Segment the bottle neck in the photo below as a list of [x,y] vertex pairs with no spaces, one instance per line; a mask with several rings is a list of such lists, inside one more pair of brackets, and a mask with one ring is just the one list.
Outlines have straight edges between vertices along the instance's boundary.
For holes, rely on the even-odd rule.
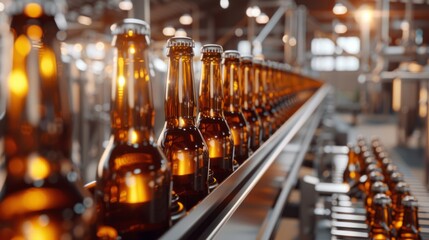
[[11,71],[7,80],[7,102],[4,120],[5,130],[0,138],[4,137],[6,162],[9,175],[21,180],[26,176],[26,182],[44,179],[53,173],[58,171],[65,165],[71,166],[71,112],[69,106],[69,97],[67,81],[61,81],[58,75],[60,71],[59,50],[59,43],[55,41],[58,30],[54,17],[43,15],[38,18],[30,18],[23,14],[12,16],[11,28],[14,38],[12,53]]
[[385,228],[386,226],[388,229],[391,224],[391,215],[388,206],[386,206],[375,204],[375,210],[374,221],[375,227],[380,227]]
[[224,102],[224,110],[232,112],[236,112],[240,111],[241,107],[241,98],[242,96],[240,91],[242,87],[239,80],[239,60],[237,59],[234,60],[226,59],[225,60],[223,68]]
[[200,114],[208,116],[218,116],[222,115],[223,105],[223,88],[222,90],[220,63],[221,58],[220,53],[205,53],[202,58],[201,81],[199,95],[199,110]]
[[254,87],[253,80],[253,76],[252,63],[249,61],[245,61],[247,62],[242,62],[240,66],[240,79],[242,84],[243,109],[250,109],[254,108],[254,95],[253,91]]
[[131,36],[123,34],[115,36],[114,43],[115,49],[114,76],[112,82],[111,119],[112,129],[115,141],[135,144],[147,142],[153,142],[153,135],[154,113],[151,92],[151,85],[148,64],[147,43],[144,35],[135,35]]
[[168,70],[167,77],[165,103],[165,114],[168,127],[169,126],[176,123],[180,123],[179,119],[186,120],[185,123],[189,122],[189,119],[192,119],[192,124],[194,124],[194,120],[196,116],[196,110],[194,94],[193,58],[192,48],[180,46],[181,47],[171,47],[169,50]]

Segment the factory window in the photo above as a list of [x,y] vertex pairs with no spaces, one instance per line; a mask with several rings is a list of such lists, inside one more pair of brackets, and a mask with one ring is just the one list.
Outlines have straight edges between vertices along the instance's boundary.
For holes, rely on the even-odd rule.
[[313,70],[318,71],[357,71],[359,68],[359,59],[354,55],[360,53],[360,39],[357,37],[340,37],[334,42],[328,38],[316,38],[312,40],[311,45],[311,51],[312,55],[311,66]]

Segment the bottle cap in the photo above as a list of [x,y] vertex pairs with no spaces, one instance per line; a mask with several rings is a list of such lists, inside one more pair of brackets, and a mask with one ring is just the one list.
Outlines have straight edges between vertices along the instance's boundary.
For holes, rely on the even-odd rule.
[[374,171],[370,173],[369,177],[371,182],[382,181],[384,181],[384,177],[383,174],[377,171]]
[[418,206],[418,202],[416,198],[413,196],[405,196],[402,200],[402,205],[406,207],[416,207]]
[[194,41],[191,38],[187,37],[171,37],[167,42],[167,48],[178,46],[191,47],[193,48],[195,45]]
[[227,50],[223,52],[222,57],[225,58],[240,58],[240,53],[238,51],[234,50]]
[[374,196],[374,204],[376,205],[380,205],[384,206],[389,205],[391,204],[391,200],[386,194],[382,193],[379,193]]
[[371,192],[376,193],[383,193],[387,192],[388,188],[388,186],[384,183],[380,181],[376,181],[373,185],[372,183],[371,190]]
[[382,162],[383,166],[387,166],[388,164],[392,163],[392,160],[388,157],[384,157],[382,160]]
[[389,175],[394,172],[397,172],[398,170],[397,166],[392,163],[390,164],[388,164],[386,168],[386,171]]
[[125,34],[131,31],[135,34],[144,35],[150,35],[150,28],[148,24],[144,21],[139,19],[131,18],[126,18],[119,22],[114,24],[110,27],[112,34],[112,35]]
[[395,183],[397,183],[403,181],[404,181],[404,179],[403,175],[399,172],[393,172],[390,176],[390,180]]
[[242,55],[240,59],[243,61],[251,61],[252,63],[253,57],[250,55],[243,55],[243,57]]
[[378,165],[376,163],[372,162],[367,166],[366,171],[366,173],[369,174],[374,171],[382,172],[382,169],[378,167]]
[[367,166],[372,163],[376,163],[376,161],[372,156],[369,156],[365,157],[365,163]]
[[395,191],[399,193],[403,193],[410,192],[410,187],[407,183],[400,181],[402,182],[398,182],[395,187]]
[[222,53],[223,51],[223,49],[221,45],[213,44],[206,44],[201,47],[201,52],[202,54],[207,53]]
[[257,56],[259,57],[254,57],[253,59],[253,63],[256,64],[262,65],[264,62],[264,61],[263,57]]

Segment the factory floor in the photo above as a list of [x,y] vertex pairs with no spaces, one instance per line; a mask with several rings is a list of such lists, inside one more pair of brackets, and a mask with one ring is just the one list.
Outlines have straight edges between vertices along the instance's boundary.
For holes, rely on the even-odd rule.
[[[370,116],[360,115],[355,118],[350,114],[337,114],[335,118],[340,124],[343,131],[347,131],[347,142],[356,142],[357,136],[363,136],[369,140],[374,136],[378,137],[386,148],[392,159],[401,161],[409,167],[417,179],[424,183],[425,177],[424,151],[421,145],[421,134],[418,130],[410,137],[406,147],[399,147],[397,143],[397,124],[395,115],[383,116]],[[292,209],[299,209],[300,195],[299,190],[294,190],[290,195],[284,216],[280,221],[274,240],[292,240],[299,239],[299,213]],[[318,232],[316,238],[321,240],[330,238],[329,232]],[[304,166],[301,169],[300,176],[312,173],[312,169]]]

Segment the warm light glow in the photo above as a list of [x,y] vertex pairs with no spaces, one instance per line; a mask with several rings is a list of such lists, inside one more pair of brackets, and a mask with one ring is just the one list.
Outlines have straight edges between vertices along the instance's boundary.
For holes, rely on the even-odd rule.
[[178,151],[173,153],[172,162],[172,171],[173,175],[184,175],[193,174],[194,172],[196,162],[194,158],[193,160],[193,155],[187,151],[184,151],[180,150]]
[[288,43],[288,39],[289,39],[287,34],[283,35],[282,39],[283,43],[286,43],[284,44]]
[[0,12],[3,12],[5,8],[5,6],[3,2],[0,2]]
[[25,7],[24,12],[26,15],[32,18],[36,18],[41,16],[43,12],[43,10],[39,3],[28,3]]
[[112,227],[108,226],[100,226],[97,230],[97,237],[100,239],[116,239],[118,236],[117,230]]
[[220,4],[221,8],[226,9],[229,7],[229,0],[220,0]]
[[259,7],[257,6],[250,6],[252,7],[248,7],[246,10],[246,15],[249,17],[256,17],[260,15],[261,13],[261,11]]
[[31,219],[23,222],[21,226],[22,231],[24,239],[38,240],[51,239],[55,239],[58,237],[55,226],[52,226],[52,224],[49,224],[49,220],[48,216],[44,215],[39,215],[41,216],[31,218]]
[[347,30],[348,30],[346,25],[342,23],[337,23],[336,25],[335,23],[334,30],[337,34],[343,34],[347,32]]
[[129,0],[121,0],[123,1],[119,2],[118,6],[121,10],[126,11],[130,11],[133,7],[133,3]]
[[240,137],[240,133],[241,133],[240,129],[235,128],[231,127],[231,132],[234,144],[235,146],[236,144],[236,146],[240,144],[241,140]]
[[134,44],[132,44],[129,48],[129,53],[131,54],[135,54],[136,50]]
[[80,15],[77,19],[78,23],[82,24],[83,25],[87,25],[87,26],[92,24],[92,20],[91,18],[86,16]]
[[221,139],[216,139],[212,138],[214,139],[208,139],[208,143],[209,155],[210,158],[218,158],[223,156],[223,154],[222,154],[224,150],[222,144],[223,146]]
[[97,42],[95,46],[97,50],[101,51],[104,50],[105,46],[106,45],[102,42]]
[[81,52],[83,48],[83,46],[79,43],[78,43],[73,46],[73,50],[77,52]]
[[259,14],[256,18],[256,22],[259,24],[264,24],[268,23],[269,19],[269,17],[264,13]]
[[192,16],[188,14],[184,14],[179,18],[179,22],[183,25],[188,25],[192,24],[193,20]]
[[126,198],[126,202],[129,203],[140,203],[150,201],[151,197],[151,192],[148,180],[143,174],[139,174],[127,173],[125,177],[125,185],[127,193]]
[[341,3],[339,2],[337,2],[334,6],[332,10],[334,14],[339,15],[341,15],[347,13],[347,7]]
[[288,40],[289,45],[293,47],[294,46],[295,46],[297,42],[296,43],[296,38],[293,37],[289,38],[289,42]]
[[125,80],[124,76],[120,75],[118,78],[118,83],[119,87],[123,88],[125,84],[126,80]]
[[239,37],[243,36],[243,29],[242,28],[238,28],[234,30],[236,31],[234,32],[237,37]]
[[186,37],[187,35],[186,31],[185,30],[180,28],[181,29],[177,29],[177,31],[176,31],[174,36],[177,37]]
[[397,78],[393,80],[392,95],[392,109],[397,112],[400,110],[401,106],[401,79]]
[[133,129],[130,129],[128,135],[129,133],[129,139],[130,143],[136,143],[138,140],[138,136],[137,132]]
[[28,35],[30,39],[35,40],[35,41],[40,40],[43,34],[42,29],[37,25],[30,25],[27,29],[27,35]]
[[40,156],[36,155],[30,155],[28,160],[28,164],[27,173],[30,178],[34,180],[40,180],[45,178],[49,175],[50,171],[50,166],[48,160]]
[[427,109],[428,93],[426,87],[422,87],[420,88],[419,99],[419,115],[421,118],[425,118],[427,114]]
[[46,78],[50,78],[56,75],[56,60],[55,55],[53,51],[47,48],[44,48],[40,55],[40,66],[39,64],[41,75]]
[[28,38],[24,35],[20,35],[15,41],[14,46],[14,50],[19,54],[24,57],[25,56],[27,56],[31,49],[31,44]]
[[21,97],[27,94],[28,90],[28,81],[27,77],[25,73],[22,69],[13,69],[9,76],[8,82],[9,88],[12,94],[16,95]]
[[164,27],[162,31],[164,35],[168,37],[173,36],[174,36],[176,31],[174,27],[170,26],[165,26],[167,27]]
[[361,6],[356,13],[356,16],[359,22],[363,26],[370,24],[371,24],[372,21],[374,16],[373,11],[370,7],[366,6]]

